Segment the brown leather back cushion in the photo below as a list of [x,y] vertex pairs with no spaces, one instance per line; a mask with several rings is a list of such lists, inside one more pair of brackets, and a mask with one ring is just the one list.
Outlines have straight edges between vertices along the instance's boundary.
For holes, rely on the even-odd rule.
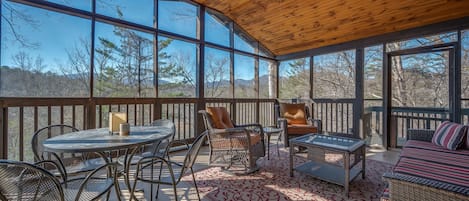
[[286,119],[288,124],[306,124],[305,104],[303,103],[294,104],[286,103],[280,103],[280,107],[281,117],[282,117]]
[[234,128],[234,126],[231,121],[230,116],[226,108],[222,107],[207,107],[207,113],[209,113],[211,115],[212,119],[214,125],[211,125],[215,128],[221,129],[230,128]]

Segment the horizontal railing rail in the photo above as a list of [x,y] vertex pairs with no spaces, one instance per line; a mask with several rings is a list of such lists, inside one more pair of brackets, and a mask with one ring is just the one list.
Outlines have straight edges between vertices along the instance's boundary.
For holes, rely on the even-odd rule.
[[204,130],[203,125],[197,110],[202,109],[206,106],[222,106],[227,107],[237,124],[258,122],[266,126],[275,126],[274,105],[276,99],[238,99],[210,98],[206,99],[192,98],[79,98],[7,98],[0,98],[0,102],[2,118],[0,122],[0,139],[3,146],[0,152],[0,157],[10,159],[32,161],[33,157],[30,147],[31,137],[36,130],[51,124],[67,124],[82,129],[108,127],[108,112],[126,112],[130,125],[149,125],[153,120],[162,118],[172,120],[176,126],[176,140],[191,140]]
[[[402,146],[407,136],[407,130],[412,128],[413,129],[435,129],[441,122],[449,119],[449,110],[446,108],[439,108],[417,107],[393,107],[391,110],[392,129],[393,135],[396,139],[391,141],[395,142],[395,146]],[[365,107],[365,113],[371,113],[372,119],[370,119],[371,127],[373,128],[372,132],[375,132],[375,134],[382,136],[383,132],[381,124],[383,116],[383,107],[377,106]]]

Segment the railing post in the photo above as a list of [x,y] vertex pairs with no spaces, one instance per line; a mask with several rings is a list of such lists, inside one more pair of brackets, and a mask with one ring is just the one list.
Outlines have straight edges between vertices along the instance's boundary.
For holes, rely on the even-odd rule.
[[162,109],[162,105],[159,100],[160,99],[155,99],[154,103],[153,104],[153,115],[152,119],[153,121],[159,119],[163,118],[162,117],[161,113]]
[[237,107],[236,102],[233,98],[230,102],[231,107],[231,111],[232,119],[233,121],[234,119],[235,123],[239,124],[240,123],[236,121],[237,119]]
[[196,110],[194,111],[195,117],[195,127],[196,132],[195,134],[196,136],[199,134],[204,132],[205,130],[205,126],[203,121],[203,117],[201,113],[200,115],[198,112],[200,110],[205,110],[206,106],[206,101],[203,99],[201,99],[199,98],[194,108]]
[[255,111],[257,111],[256,116],[256,123],[261,123],[260,120],[260,102],[258,99],[256,102],[256,106],[257,110]]
[[394,148],[396,148],[397,144],[397,134],[398,126],[397,117],[393,115],[390,115],[390,125],[388,134],[390,134],[386,137],[388,137],[388,140],[387,140],[389,147]]
[[410,118],[406,118],[406,124],[405,128],[407,128],[405,130],[411,129],[410,128],[411,121]]
[[430,121],[428,118],[426,121],[426,129],[430,129]]
[[8,157],[8,127],[7,129],[8,123],[8,108],[4,107],[3,101],[1,102],[0,103],[1,106],[0,109],[1,118],[0,123],[0,145],[2,145],[0,151],[0,158],[3,159],[7,159]]
[[94,98],[90,98],[86,107],[87,109],[87,113],[86,117],[89,119],[85,122],[87,122],[85,130],[86,129],[91,129],[96,128],[96,102]]

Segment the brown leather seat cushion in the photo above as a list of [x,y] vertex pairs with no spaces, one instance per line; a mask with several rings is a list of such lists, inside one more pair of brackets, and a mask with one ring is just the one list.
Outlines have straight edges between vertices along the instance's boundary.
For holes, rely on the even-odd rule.
[[305,105],[304,103],[293,104],[287,103],[280,103],[280,107],[281,117],[285,118],[286,119],[288,124],[306,124],[306,120]]
[[[211,144],[213,148],[221,149],[238,148],[245,148],[247,147],[247,143],[246,134],[244,133],[237,133],[235,134],[229,136],[231,137],[224,137],[216,138],[214,135],[211,140]],[[261,138],[260,134],[254,132],[250,132],[250,142],[251,146],[256,144],[260,142]]]
[[312,125],[294,124],[287,126],[287,131],[288,135],[301,135],[311,133],[316,133],[318,132],[318,128]]
[[229,128],[234,128],[234,126],[231,121],[230,116],[228,112],[225,107],[207,107],[207,113],[209,113],[212,119],[214,128],[222,129]]

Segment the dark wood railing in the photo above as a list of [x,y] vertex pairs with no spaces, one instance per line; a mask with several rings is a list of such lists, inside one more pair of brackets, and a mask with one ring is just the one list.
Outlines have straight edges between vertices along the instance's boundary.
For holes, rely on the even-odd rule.
[[353,134],[353,117],[354,119],[353,111],[354,103],[355,99],[313,99],[313,118],[322,120],[322,127],[323,131],[330,132],[348,134]]
[[[32,153],[30,147],[32,133],[42,127],[53,124],[69,124],[81,129],[108,127],[108,112],[127,112],[128,122],[132,125],[148,125],[155,119],[171,119],[176,125],[176,140],[190,140],[203,131],[203,123],[197,110],[203,109],[207,106],[221,106],[226,107],[237,124],[258,122],[265,126],[274,126],[276,122],[275,99],[208,99],[186,98],[50,98],[0,98],[2,119],[0,121],[0,143],[2,147],[0,151],[0,157],[10,159],[32,161]],[[353,134],[354,109],[354,99],[315,99],[311,104],[313,118],[322,120],[323,131]],[[434,129],[440,122],[449,118],[448,111],[444,109],[432,108],[416,108],[394,107],[392,113],[397,138],[406,138],[408,128],[425,128]],[[363,120],[369,123],[363,132],[371,132],[378,135],[383,135],[382,126],[383,110],[381,106],[365,107]],[[469,119],[469,109],[462,109],[462,120],[466,123]]]
[[[397,146],[401,146],[405,140],[407,136],[407,129],[435,129],[442,121],[449,120],[450,116],[448,109],[444,108],[411,107],[392,107],[392,114],[391,118],[392,122],[392,127],[391,131],[396,139],[391,139],[392,143]],[[365,108],[365,114],[369,114],[369,118],[368,120],[370,124],[369,131],[367,131],[377,135],[382,135],[383,133],[382,127],[383,109],[381,106],[374,106]],[[461,111],[461,122],[467,123],[469,119],[469,109],[464,107]]]
[[190,140],[203,131],[203,122],[197,110],[202,109],[206,106],[223,106],[228,108],[233,118],[238,124],[258,122],[266,126],[275,125],[274,107],[275,99],[208,99],[186,98],[62,98],[0,98],[2,119],[0,121],[0,143],[3,147],[0,151],[0,157],[9,159],[31,161],[33,155],[30,148],[31,137],[35,131],[42,127],[53,124],[65,124],[72,125],[80,129],[108,127],[108,112],[127,112],[128,122],[132,125],[149,125],[153,120],[163,118],[172,120],[176,125],[176,140]]

